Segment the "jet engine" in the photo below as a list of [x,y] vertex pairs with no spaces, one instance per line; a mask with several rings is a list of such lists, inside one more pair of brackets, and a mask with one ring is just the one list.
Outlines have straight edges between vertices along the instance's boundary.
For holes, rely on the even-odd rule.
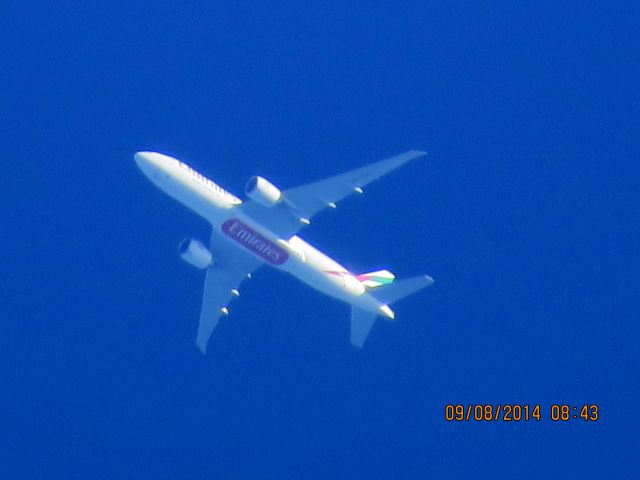
[[181,242],[178,248],[179,255],[184,261],[197,268],[201,269],[205,269],[213,264],[213,258],[212,254],[204,244],[198,240],[190,238],[187,238]]
[[271,207],[282,201],[282,192],[275,186],[267,180],[259,176],[255,176],[250,178],[245,187],[245,192],[249,198],[267,207]]

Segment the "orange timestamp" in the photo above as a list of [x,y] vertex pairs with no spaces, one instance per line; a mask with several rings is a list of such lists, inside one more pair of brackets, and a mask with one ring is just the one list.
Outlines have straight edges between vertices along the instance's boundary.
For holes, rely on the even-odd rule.
[[[445,404],[445,420],[449,422],[462,422],[475,421],[498,422],[541,421],[544,417],[543,410],[539,404],[530,405],[526,404]],[[575,406],[567,404],[552,404],[549,409],[547,418],[555,422],[567,422],[571,420],[596,421],[600,420],[599,406],[595,404],[584,404]]]

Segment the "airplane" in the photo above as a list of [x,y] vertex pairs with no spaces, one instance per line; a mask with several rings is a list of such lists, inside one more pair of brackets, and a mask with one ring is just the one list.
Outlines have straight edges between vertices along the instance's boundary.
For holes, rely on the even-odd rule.
[[313,216],[326,208],[335,209],[337,202],[353,193],[362,194],[364,186],[414,159],[424,156],[426,152],[411,150],[384,160],[309,184],[282,190],[261,176],[250,177],[245,188],[248,201],[242,200],[178,159],[161,153],[146,151],[135,152],[134,160],[146,177],[160,189],[208,221],[212,227],[209,245],[190,237],[181,242],[178,249],[179,256],[189,264],[205,271],[204,288],[196,345],[205,354],[208,341],[221,317],[229,315],[229,302],[240,295],[239,286],[264,264],[287,272],[318,291],[352,305],[350,339],[352,346],[362,348],[377,317],[393,320],[395,315],[389,304],[432,284],[434,280],[426,274],[399,281],[387,269],[359,274],[353,273],[296,235],[301,228],[309,224]]

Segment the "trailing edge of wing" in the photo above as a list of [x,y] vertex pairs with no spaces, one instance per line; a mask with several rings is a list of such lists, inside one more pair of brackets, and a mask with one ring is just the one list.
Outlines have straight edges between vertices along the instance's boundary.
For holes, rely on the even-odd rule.
[[327,208],[335,207],[336,203],[351,194],[362,191],[362,187],[396,169],[413,159],[426,155],[426,152],[413,150],[340,174],[312,183],[288,189],[283,191],[283,201],[279,204],[272,207],[265,207],[253,201],[249,201],[238,207],[249,216],[257,219],[275,233],[284,238],[296,233],[317,213]]
[[339,201],[353,193],[361,191],[362,187],[398,168],[413,159],[426,155],[426,152],[413,150],[340,174],[309,184],[289,189],[284,191],[284,197],[287,203],[302,214],[305,218],[309,218],[328,207],[330,204],[334,205]]
[[214,265],[206,270],[202,301],[201,312],[196,342],[199,349],[204,353],[209,339],[221,316],[228,314],[228,304],[237,295],[240,286],[250,273],[261,266],[262,262],[257,259],[224,241],[216,230],[212,230],[210,249],[214,257]]
[[240,282],[233,282],[230,277],[229,273],[219,267],[210,267],[206,272],[202,301],[201,312],[196,342],[199,349],[205,354],[207,343],[221,316],[223,315],[232,296],[231,290],[238,287]]

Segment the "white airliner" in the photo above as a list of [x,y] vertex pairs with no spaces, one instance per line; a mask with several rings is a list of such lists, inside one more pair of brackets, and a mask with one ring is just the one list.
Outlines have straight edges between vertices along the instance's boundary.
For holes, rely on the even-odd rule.
[[422,156],[426,153],[414,150],[316,182],[282,191],[261,176],[253,176],[246,185],[247,202],[243,201],[179,160],[160,153],[142,151],[135,154],[135,161],[144,174],[160,189],[209,221],[212,227],[209,248],[196,239],[186,239],[179,245],[179,254],[186,262],[205,271],[204,290],[196,344],[204,354],[208,341],[221,316],[229,314],[228,305],[233,298],[239,296],[240,285],[253,271],[266,264],[291,274],[317,290],[352,305],[350,342],[357,347],[362,347],[378,314],[390,320],[395,316],[388,304],[432,284],[434,279],[425,275],[394,282],[395,276],[386,270],[360,274],[354,274],[297,236],[296,232],[308,224],[315,214],[326,208],[336,208],[336,203],[352,193],[363,193],[364,186],[411,160]]

